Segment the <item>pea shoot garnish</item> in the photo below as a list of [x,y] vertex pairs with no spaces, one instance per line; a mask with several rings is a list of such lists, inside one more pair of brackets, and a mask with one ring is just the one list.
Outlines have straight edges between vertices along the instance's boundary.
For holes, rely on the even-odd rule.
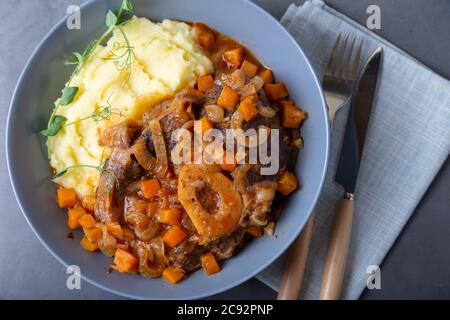
[[[130,0],[123,0],[120,8],[117,14],[109,10],[106,16],[106,24],[108,28],[98,39],[90,43],[83,53],[74,52],[69,60],[64,61],[66,65],[77,65],[63,91],[61,96],[56,103],[56,105],[51,115],[46,129],[39,132],[44,136],[48,138],[56,135],[63,127],[67,119],[57,113],[60,107],[70,105],[74,100],[80,88],[71,85],[74,79],[81,71],[98,46],[102,44],[111,34],[117,28],[124,37],[126,45],[121,47],[125,48],[125,52],[113,57],[114,62],[119,71],[125,70],[129,70],[131,65],[134,61],[135,57],[133,49],[121,27],[127,20],[126,14],[131,12],[133,8],[132,4]],[[106,107],[100,110],[89,117],[95,120],[109,117],[114,113],[111,108]],[[50,156],[51,150],[48,150]]]
[[90,115],[76,120],[71,122],[67,122],[67,118],[63,116],[59,115],[55,115],[54,120],[52,126],[47,129],[46,130],[49,136],[53,136],[57,134],[62,129],[75,124],[88,120],[93,119],[96,123],[104,120],[108,120],[114,115],[121,117],[123,117],[121,110],[112,107],[108,99],[107,106],[101,107],[97,109]]
[[135,60],[135,56],[134,47],[131,46],[129,41],[125,33],[119,25],[117,28],[121,33],[125,41],[125,45],[121,45],[120,43],[116,42],[113,46],[112,57],[105,59],[108,60],[112,60],[115,66],[119,72],[127,71],[128,76],[126,80],[129,80],[131,73],[131,66]]

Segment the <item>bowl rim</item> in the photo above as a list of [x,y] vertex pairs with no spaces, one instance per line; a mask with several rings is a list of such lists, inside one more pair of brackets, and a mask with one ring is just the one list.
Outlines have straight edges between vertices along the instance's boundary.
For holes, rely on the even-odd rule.
[[[326,172],[328,167],[330,142],[329,139],[330,134],[329,119],[326,102],[322,87],[317,75],[308,58],[297,41],[279,21],[264,9],[250,0],[238,0],[256,10],[272,22],[273,26],[280,29],[294,45],[298,52],[303,58],[311,72],[313,77],[315,86],[319,91],[321,106],[325,114],[326,125],[325,126],[325,156],[323,169],[320,175],[320,184],[308,211],[307,218],[297,231],[282,244],[279,252],[246,276],[240,278],[216,289],[207,290],[203,293],[187,296],[182,296],[171,299],[198,299],[212,296],[229,290],[247,281],[265,269],[283,254],[291,245],[298,236],[305,226],[315,208],[323,188]],[[25,64],[16,83],[10,102],[7,117],[5,140],[6,158],[7,169],[13,192],[23,216],[35,235],[43,245],[52,255],[58,261],[66,268],[70,265],[52,249],[51,245],[47,242],[35,228],[28,217],[22,204],[23,198],[16,186],[16,178],[12,167],[10,150],[11,138],[10,130],[12,125],[11,120],[11,116],[15,108],[17,98],[23,83],[23,79],[34,61],[37,54],[50,39],[53,35],[66,21],[66,16],[64,16],[48,31],[32,52]],[[82,273],[81,278],[90,284],[105,291],[116,295],[122,297],[140,300],[148,299],[157,300],[162,300],[164,299],[151,298],[122,291],[117,290],[102,284]],[[89,0],[80,5],[80,11],[88,10],[94,3],[105,0]]]

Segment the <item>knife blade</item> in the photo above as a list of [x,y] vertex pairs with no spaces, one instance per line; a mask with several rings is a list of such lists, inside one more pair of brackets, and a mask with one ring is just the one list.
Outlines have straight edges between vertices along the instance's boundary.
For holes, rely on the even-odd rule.
[[339,161],[335,177],[335,181],[343,187],[345,192],[343,197],[340,201],[336,211],[329,242],[326,262],[323,270],[322,283],[320,294],[320,299],[325,300],[334,300],[339,298],[341,294],[350,244],[354,210],[354,195],[358,174],[360,162],[364,147],[367,131],[369,124],[373,101],[375,94],[381,62],[382,48],[380,47],[375,50],[368,59],[360,74],[356,83],[356,87],[351,99],[350,112],[347,122],[344,138]]
[[338,165],[335,178],[335,182],[343,187],[348,197],[354,194],[359,168],[360,161],[363,151],[372,108],[373,100],[376,89],[382,53],[382,47],[376,49],[368,59],[359,79],[356,83],[357,87],[354,94],[350,108],[350,113],[348,118]]

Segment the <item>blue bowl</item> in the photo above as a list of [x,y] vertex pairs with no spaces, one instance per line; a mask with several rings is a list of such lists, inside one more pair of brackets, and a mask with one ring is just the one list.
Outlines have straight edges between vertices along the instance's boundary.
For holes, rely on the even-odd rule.
[[201,21],[243,43],[264,63],[274,70],[277,77],[286,83],[293,99],[308,112],[309,117],[302,131],[306,146],[300,153],[296,169],[302,185],[301,190],[292,195],[276,227],[276,237],[266,236],[253,241],[233,258],[223,263],[223,271],[209,278],[203,271],[194,273],[184,281],[174,286],[160,279],[146,279],[142,277],[116,273],[108,274],[104,271],[112,259],[99,253],[93,254],[84,251],[76,240],[66,239],[67,229],[65,212],[57,207],[55,187],[52,182],[43,139],[37,132],[45,127],[54,102],[72,71],[62,63],[72,52],[82,50],[105,29],[104,22],[106,10],[117,8],[121,0],[101,0],[87,2],[81,9],[81,30],[68,31],[65,20],[60,21],[47,35],[32,55],[25,68],[16,87],[9,111],[6,142],[8,166],[11,180],[16,197],[24,215],[30,226],[47,249],[64,265],[79,265],[83,279],[103,289],[125,297],[143,299],[194,299],[216,294],[240,284],[260,272],[284,252],[297,236],[305,224],[317,201],[325,175],[328,152],[328,124],[326,108],[320,84],[308,60],[296,42],[280,24],[267,13],[249,1],[239,0],[135,0],[135,14],[159,21],[166,18],[188,21]]

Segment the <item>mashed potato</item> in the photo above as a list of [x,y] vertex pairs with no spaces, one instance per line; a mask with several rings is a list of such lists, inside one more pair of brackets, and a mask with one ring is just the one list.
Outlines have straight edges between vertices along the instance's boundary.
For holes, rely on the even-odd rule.
[[[71,86],[79,87],[79,91],[72,104],[68,106],[60,107],[58,113],[68,119],[66,123],[73,123],[60,131],[56,136],[49,139],[48,143],[51,153],[50,165],[58,171],[73,165],[100,165],[105,156],[104,149],[98,145],[98,134],[107,128],[128,118],[137,119],[149,108],[186,86],[194,86],[197,76],[212,73],[213,69],[212,64],[195,40],[192,28],[184,23],[166,20],[161,23],[153,23],[145,18],[133,18],[122,28],[135,52],[135,60],[130,66],[129,70],[119,70],[111,59],[114,53],[120,54],[116,44],[125,45],[123,36],[117,29],[106,46],[99,46],[93,54],[78,76],[73,79]],[[54,181],[66,188],[74,188],[79,196],[94,195],[100,174],[93,168],[74,168]],[[92,114],[105,107],[111,107],[114,113],[109,119],[97,121],[91,118]],[[145,103],[136,103],[145,97]]]

